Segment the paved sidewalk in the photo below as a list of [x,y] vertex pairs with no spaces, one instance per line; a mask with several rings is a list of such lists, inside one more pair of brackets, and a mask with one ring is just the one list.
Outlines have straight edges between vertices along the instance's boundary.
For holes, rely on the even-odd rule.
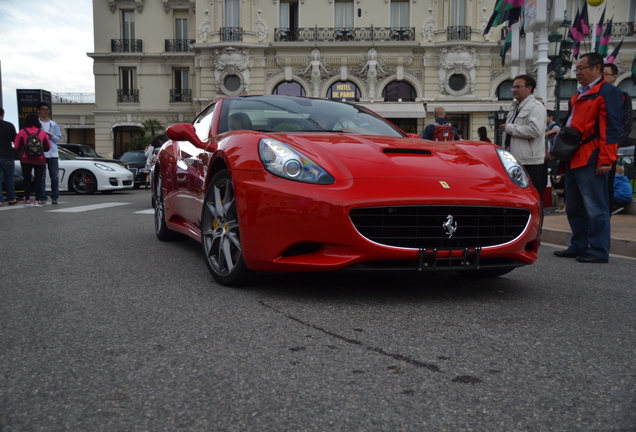
[[[636,215],[628,214],[619,214],[611,216],[611,240],[610,253],[612,254],[632,257],[636,258]],[[541,237],[541,242],[565,246],[570,246],[571,231],[565,213],[555,213],[555,208],[546,208],[545,211],[543,230]]]

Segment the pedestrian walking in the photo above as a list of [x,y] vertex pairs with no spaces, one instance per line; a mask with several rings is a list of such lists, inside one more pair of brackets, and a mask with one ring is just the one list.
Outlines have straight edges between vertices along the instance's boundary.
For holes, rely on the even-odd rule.
[[50,104],[43,102],[38,105],[37,111],[42,130],[47,134],[51,145],[51,149],[45,152],[45,162],[44,172],[42,176],[42,194],[40,198],[41,203],[46,203],[47,199],[45,184],[47,168],[50,180],[52,204],[58,204],[59,194],[59,154],[57,144],[62,138],[60,129],[56,122],[50,119]]
[[437,107],[434,111],[435,122],[425,127],[423,135],[424,139],[436,141],[448,141],[459,140],[461,139],[459,134],[455,127],[450,124],[446,119],[446,113],[444,107]]

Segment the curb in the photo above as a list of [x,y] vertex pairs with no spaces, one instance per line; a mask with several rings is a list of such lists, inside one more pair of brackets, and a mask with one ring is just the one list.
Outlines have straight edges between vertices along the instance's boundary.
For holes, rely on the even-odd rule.
[[[542,243],[548,243],[568,247],[570,243],[572,233],[570,231],[547,227],[544,225],[540,238]],[[628,240],[612,237],[610,240],[610,254],[636,258],[636,242]]]

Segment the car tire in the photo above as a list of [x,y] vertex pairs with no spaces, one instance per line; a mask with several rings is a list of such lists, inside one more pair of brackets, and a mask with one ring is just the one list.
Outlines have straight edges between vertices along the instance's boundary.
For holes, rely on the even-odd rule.
[[70,175],[68,186],[69,190],[73,191],[77,194],[84,195],[94,194],[98,189],[97,180],[91,171],[85,170],[77,170]]
[[252,278],[253,274],[244,263],[240,240],[238,214],[236,206],[234,186],[228,170],[222,170],[213,177],[204,199],[201,220],[201,238],[202,248],[207,266],[214,279],[221,285],[237,287],[247,284]]
[[505,267],[503,268],[494,268],[474,270],[467,270],[458,272],[461,276],[465,277],[476,278],[492,278],[502,276],[509,273],[517,267]]
[[165,208],[162,184],[161,175],[159,172],[155,184],[155,188],[152,194],[154,197],[154,216],[155,232],[158,239],[162,241],[173,241],[186,239],[186,236],[180,233],[174,231],[168,228],[165,218]]

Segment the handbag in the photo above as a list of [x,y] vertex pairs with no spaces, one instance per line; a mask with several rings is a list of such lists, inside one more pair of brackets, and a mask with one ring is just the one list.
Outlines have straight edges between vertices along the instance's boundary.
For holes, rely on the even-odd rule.
[[562,161],[567,161],[571,160],[575,153],[576,153],[580,146],[595,139],[599,136],[596,132],[592,134],[584,140],[582,140],[582,134],[575,129],[570,127],[562,127],[554,139],[554,143],[550,151],[550,155],[556,159]]

